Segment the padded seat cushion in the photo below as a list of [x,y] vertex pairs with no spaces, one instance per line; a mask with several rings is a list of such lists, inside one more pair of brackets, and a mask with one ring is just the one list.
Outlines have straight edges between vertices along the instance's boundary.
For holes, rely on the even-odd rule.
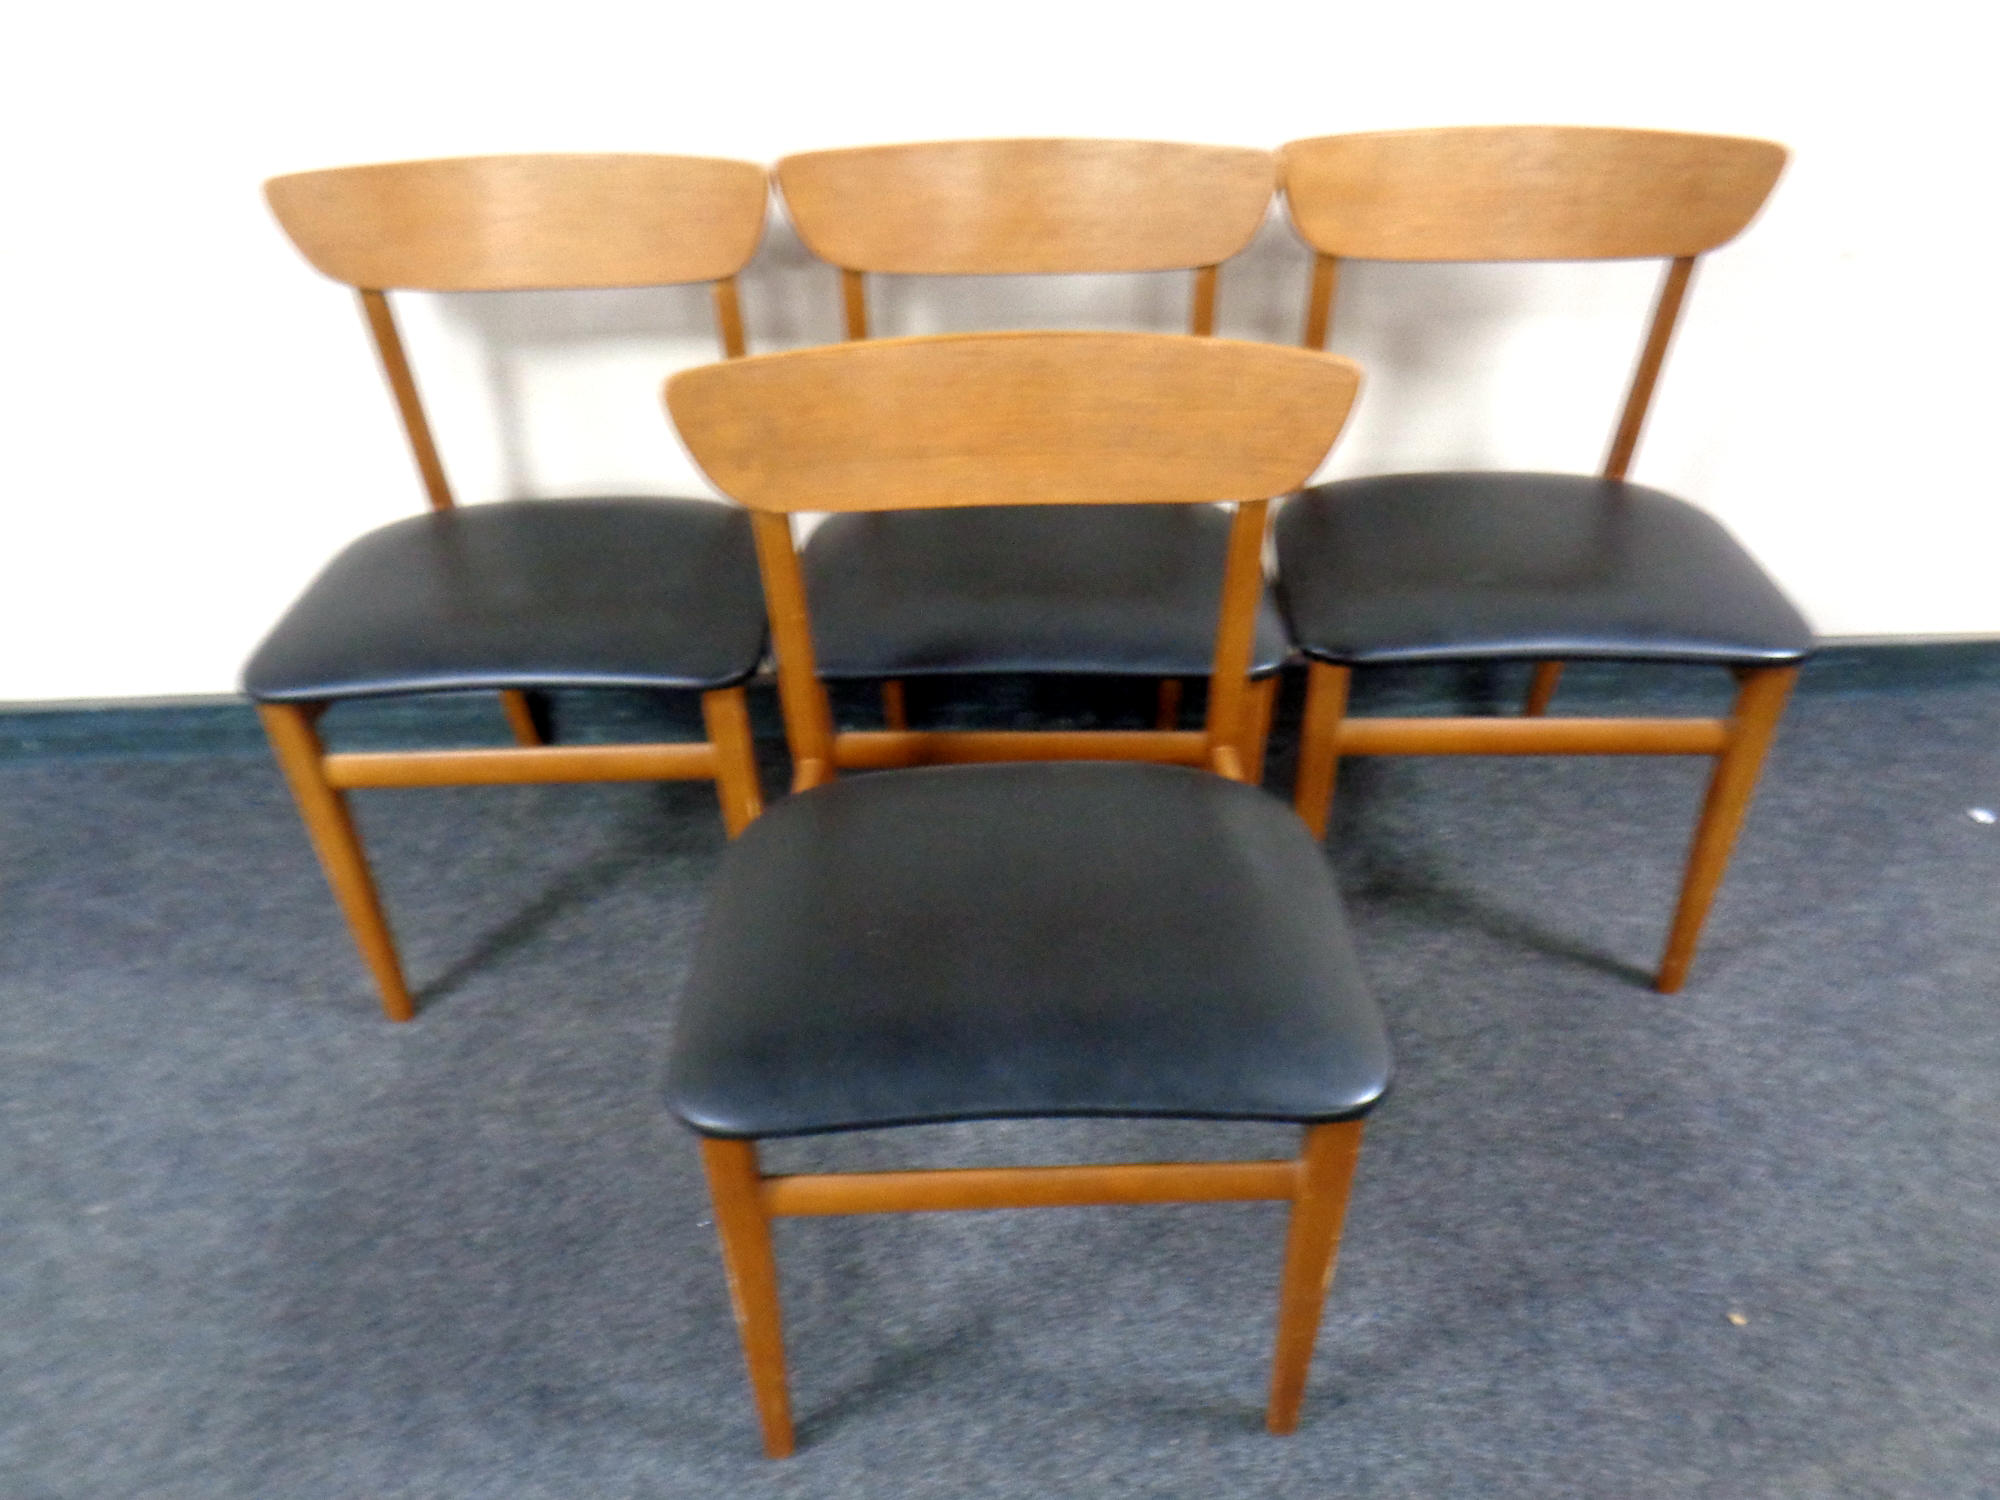
[[1310,656],[1340,664],[1483,659],[1614,659],[1763,664],[1798,661],[1812,649],[1811,628],[1742,546],[1712,516],[1666,493],[1620,481],[1581,476],[1522,473],[1439,473],[1373,477],[1317,486],[1286,502],[1275,524],[1282,604],[1296,644]]
[[747,516],[733,507],[696,500],[608,498],[482,503],[397,521],[360,537],[332,560],[261,644],[244,671],[245,690],[255,700],[298,701],[455,689],[526,687],[716,688],[740,684],[756,670],[765,642],[765,615]]
[[[1211,670],[1230,516],[1217,507],[1180,505],[1002,506],[830,516],[808,539],[802,554],[820,674],[832,680],[1002,671],[1204,677]],[[1267,596],[1260,606],[1252,670],[1264,674],[1282,665],[1289,648],[1275,606]]]
[[935,768],[851,778],[779,802],[727,850],[692,971],[681,995],[669,1072],[669,1103],[697,1131],[751,1137],[993,1117],[1122,1116],[1328,1120],[1364,1114],[1385,1090],[1390,1059],[1382,1022],[1363,985],[1325,858],[1288,807],[1258,790],[1187,768],[1130,764],[1046,763]]

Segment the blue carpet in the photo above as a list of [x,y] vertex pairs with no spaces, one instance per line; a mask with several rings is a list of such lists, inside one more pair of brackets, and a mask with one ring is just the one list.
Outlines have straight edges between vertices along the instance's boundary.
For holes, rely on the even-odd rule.
[[[1655,760],[1375,760],[1345,768],[1331,848],[1398,1051],[1398,1085],[1370,1128],[1301,1431],[1281,1441],[1260,1430],[1283,1216],[1271,1205],[789,1221],[778,1230],[801,1455],[762,1461],[693,1147],[657,1102],[673,995],[722,838],[711,792],[700,784],[365,793],[356,802],[424,1010],[407,1028],[384,1024],[278,778],[253,741],[175,756],[146,741],[0,760],[0,1492],[13,1497],[528,1496],[1994,1496],[2000,1482],[2000,829],[1969,810],[2000,807],[2000,689],[1976,673],[1893,680],[1830,669],[1794,702],[1686,993],[1646,990],[1701,785],[1699,765]],[[778,1164],[1081,1159],[1285,1149],[1288,1133],[1259,1126],[1015,1125],[788,1144]]]

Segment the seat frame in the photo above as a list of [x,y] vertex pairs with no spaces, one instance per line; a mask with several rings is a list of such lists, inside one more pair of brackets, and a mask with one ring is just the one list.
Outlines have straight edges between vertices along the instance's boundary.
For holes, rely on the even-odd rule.
[[[709,281],[720,345],[729,359],[746,352],[736,276],[756,247],[763,224],[763,173],[755,164],[672,157],[539,156],[448,159],[311,172],[271,180],[265,191],[285,230],[319,270],[353,286],[433,512],[454,509],[455,501],[387,294],[391,287],[448,291],[628,287]],[[763,805],[743,687],[703,691],[704,742],[564,746],[550,743],[545,703],[530,689],[504,689],[498,694],[515,746],[329,754],[316,723],[336,701],[258,703],[257,709],[326,875],[392,1022],[412,1019],[416,1008],[345,793],[356,788],[693,779],[715,780],[726,830],[732,838],[760,813]],[[600,197],[594,211],[619,213],[616,195],[637,185],[654,187],[664,204],[690,212],[708,233],[706,244],[684,249],[645,242],[652,226],[639,223],[594,245],[572,227],[517,225],[566,192]],[[397,223],[398,196],[428,187],[454,199],[433,223]],[[452,208],[510,227],[494,245],[469,248],[450,233]],[[744,173],[756,173],[757,211],[746,221]],[[379,232],[379,242],[356,242],[357,227]]]
[[[977,370],[874,387],[863,365],[955,347],[988,357],[1004,384],[1016,357],[1040,344],[1141,341],[1167,364],[1184,337],[1140,334],[1000,334],[893,340],[796,352],[676,375],[667,385],[667,401],[683,440],[719,488],[752,509],[782,694],[802,793],[832,780],[858,757],[837,758],[826,690],[816,673],[806,593],[788,519],[796,510],[896,510],[928,504],[1008,504],[997,490],[1011,484],[1025,503],[1060,503],[1063,455],[1037,452],[979,495],[948,462],[928,464],[941,447],[960,457],[1006,446],[1006,434],[1058,395],[1018,403],[1012,420],[984,421],[967,389]],[[1363,1121],[1307,1123],[1296,1159],[765,1175],[754,1139],[703,1134],[700,1141],[729,1288],[767,1455],[780,1459],[794,1450],[771,1222],[776,1218],[843,1214],[1266,1199],[1291,1202],[1266,1426],[1279,1435],[1296,1429],[1323,1305],[1333,1276]],[[1339,360],[1346,379],[1283,411],[1267,411],[1265,457],[1225,455],[1174,494],[1165,478],[1173,463],[1140,433],[1122,473],[1117,459],[1077,481],[1091,499],[1141,503],[1237,501],[1217,629],[1208,731],[1189,738],[1188,758],[1230,780],[1248,780],[1240,751],[1269,499],[1303,481],[1338,434],[1358,383],[1358,371]],[[947,438],[898,453],[843,452],[831,463],[814,446],[830,422],[819,408],[841,401],[847,414],[905,410],[918,390],[956,393],[962,409],[937,420]],[[1235,390],[1236,408],[1212,425],[1218,442],[1250,432],[1262,387],[1252,378]],[[788,367],[803,378],[764,392],[716,393],[723,382]],[[1251,369],[1279,351],[1278,346],[1196,344]],[[1100,388],[1133,368],[1112,358],[1079,385]],[[1008,742],[981,736],[960,759],[995,759]],[[1215,472],[1242,474],[1256,468],[1264,481],[1255,499]],[[782,427],[741,419],[756,406],[795,418]],[[1281,476],[1272,449],[1298,456]],[[943,758],[934,738],[927,759]]]
[[[1164,142],[1059,138],[951,141],[817,151],[783,158],[772,174],[810,251],[840,273],[844,335],[850,341],[870,338],[867,280],[869,274],[1045,274],[1185,270],[1192,273],[1189,334],[1212,337],[1221,259],[1242,251],[1261,224],[1271,196],[1267,187],[1257,214],[1241,223],[1204,212],[1191,191],[1242,192],[1245,180],[1261,173],[1275,188],[1275,160],[1260,150]],[[890,677],[880,684],[884,731],[837,730],[832,751],[841,766],[855,769],[996,760],[1108,758],[1200,765],[1199,737],[1179,730],[1185,687],[1179,678],[1160,678],[1152,731],[911,731],[904,682]],[[994,192],[991,179],[1058,184],[1073,167],[1114,172],[1125,192],[1088,204],[1042,201]],[[1238,748],[1247,776],[1260,782],[1279,678],[1273,671],[1253,680]],[[950,195],[962,204],[968,192],[995,196],[990,215],[973,215],[963,244],[942,238],[923,210],[922,193]],[[1151,211],[1140,229],[1112,231],[1115,218],[1140,206]]]
[[1265,1425],[1279,1436],[1296,1431],[1324,1304],[1335,1272],[1350,1187],[1363,1136],[1361,1119],[1306,1126],[1297,1158],[1215,1162],[985,1168],[887,1172],[764,1175],[754,1141],[704,1136],[700,1142],[733,1308],[739,1329],[767,1456],[781,1459],[794,1451],[795,1437],[789,1403],[772,1221],[778,1218],[877,1213],[1272,1200],[1291,1203]]
[[[1665,257],[1667,262],[1601,477],[1626,479],[1699,255],[1739,234],[1765,200],[1785,160],[1784,150],[1767,142],[1655,132],[1562,127],[1479,127],[1322,138],[1291,143],[1279,151],[1289,218],[1315,253],[1301,345],[1326,348],[1342,258],[1406,261],[1590,260]],[[1797,666],[1734,665],[1737,689],[1727,717],[1548,717],[1564,664],[1536,662],[1522,717],[1425,716],[1349,718],[1346,712],[1353,668],[1310,657],[1293,803],[1302,819],[1322,839],[1329,828],[1338,761],[1348,755],[1568,754],[1705,755],[1715,761],[1653,985],[1664,994],[1682,988],[1797,672]],[[1338,187],[1317,195],[1308,158],[1329,148],[1370,150],[1379,142],[1386,157],[1413,146],[1395,202],[1356,207],[1351,223],[1340,220]],[[1673,188],[1647,191],[1650,214],[1618,223],[1593,222],[1577,202],[1630,188],[1650,169],[1677,168]],[[1569,202],[1482,197],[1485,186],[1526,159],[1558,180]],[[1429,199],[1399,223],[1395,208]]]

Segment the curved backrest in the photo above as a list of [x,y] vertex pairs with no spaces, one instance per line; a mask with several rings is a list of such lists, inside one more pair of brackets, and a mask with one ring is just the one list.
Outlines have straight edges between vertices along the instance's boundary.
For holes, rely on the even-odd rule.
[[1052,139],[941,142],[821,151],[785,157],[774,171],[793,223],[812,254],[847,271],[916,274],[984,274],[1141,271],[1186,269],[1217,264],[1244,249],[1263,221],[1276,180],[1273,154],[1255,149],[1154,142]]
[[1359,370],[1345,358],[1281,346],[1146,333],[1004,333],[879,340],[776,354],[683,371],[666,382],[666,403],[688,449],[720,490],[749,508],[766,512],[879,510],[1007,504],[1197,502],[1267,499],[1300,487],[1331,448],[1359,386]]
[[718,280],[737,273],[758,247],[764,220],[768,189],[763,169],[751,163],[713,158],[608,154],[494,156],[357,166],[277,177],[265,184],[266,197],[287,234],[311,263],[328,276],[358,288],[451,291],[644,286]]
[[1653,131],[1577,127],[1502,126],[1415,130],[1321,137],[1287,144],[1279,154],[1290,218],[1308,243],[1325,256],[1398,261],[1576,260],[1694,256],[1738,235],[1765,201],[1786,161],[1785,148],[1762,140]]

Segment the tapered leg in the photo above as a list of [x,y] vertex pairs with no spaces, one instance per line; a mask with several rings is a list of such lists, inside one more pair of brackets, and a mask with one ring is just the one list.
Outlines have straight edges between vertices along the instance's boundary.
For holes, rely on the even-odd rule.
[[537,746],[548,742],[546,701],[538,701],[536,696],[520,690],[501,690],[503,708],[511,731],[517,743],[522,746]]
[[292,704],[259,704],[258,711],[322,865],[364,959],[378,984],[385,1013],[392,1022],[408,1021],[414,1014],[414,1005],[404,980],[394,942],[343,794],[327,783],[321,769],[322,748],[309,711]]
[[1179,726],[1184,690],[1183,684],[1179,678],[1163,678],[1158,681],[1157,687],[1155,728],[1163,732],[1173,731]]
[[1250,683],[1244,722],[1244,736],[1240,750],[1246,781],[1252,785],[1262,785],[1265,755],[1275,707],[1279,678],[1274,674]]
[[1545,714],[1556,691],[1563,669],[1563,663],[1559,661],[1545,661],[1536,664],[1524,711],[1527,716],[1541,716]]
[[1671,994],[1681,988],[1691,964],[1705,919],[1724,875],[1733,845],[1753,794],[1768,748],[1797,675],[1796,667],[1747,669],[1742,673],[1731,722],[1730,741],[1716,762],[1691,848],[1679,900],[1655,982],[1657,991]]
[[1309,663],[1307,694],[1301,731],[1294,800],[1295,810],[1316,837],[1324,839],[1328,828],[1338,760],[1337,734],[1345,712],[1352,670],[1314,660]]
[[880,694],[885,728],[894,731],[903,731],[908,729],[907,707],[904,683],[900,680],[891,679],[881,682]]
[[701,700],[708,737],[716,749],[718,794],[727,833],[733,838],[761,813],[763,805],[744,690],[740,687],[706,692]]
[[777,1274],[769,1224],[758,1197],[759,1173],[755,1142],[702,1137],[701,1145],[732,1302],[760,1420],[766,1454],[777,1459],[793,1452],[794,1439],[787,1394]]
[[1267,1425],[1274,1434],[1288,1434],[1296,1430],[1322,1310],[1334,1273],[1350,1186],[1364,1130],[1359,1120],[1307,1127],[1300,1163],[1301,1180],[1291,1213],[1282,1283]]

